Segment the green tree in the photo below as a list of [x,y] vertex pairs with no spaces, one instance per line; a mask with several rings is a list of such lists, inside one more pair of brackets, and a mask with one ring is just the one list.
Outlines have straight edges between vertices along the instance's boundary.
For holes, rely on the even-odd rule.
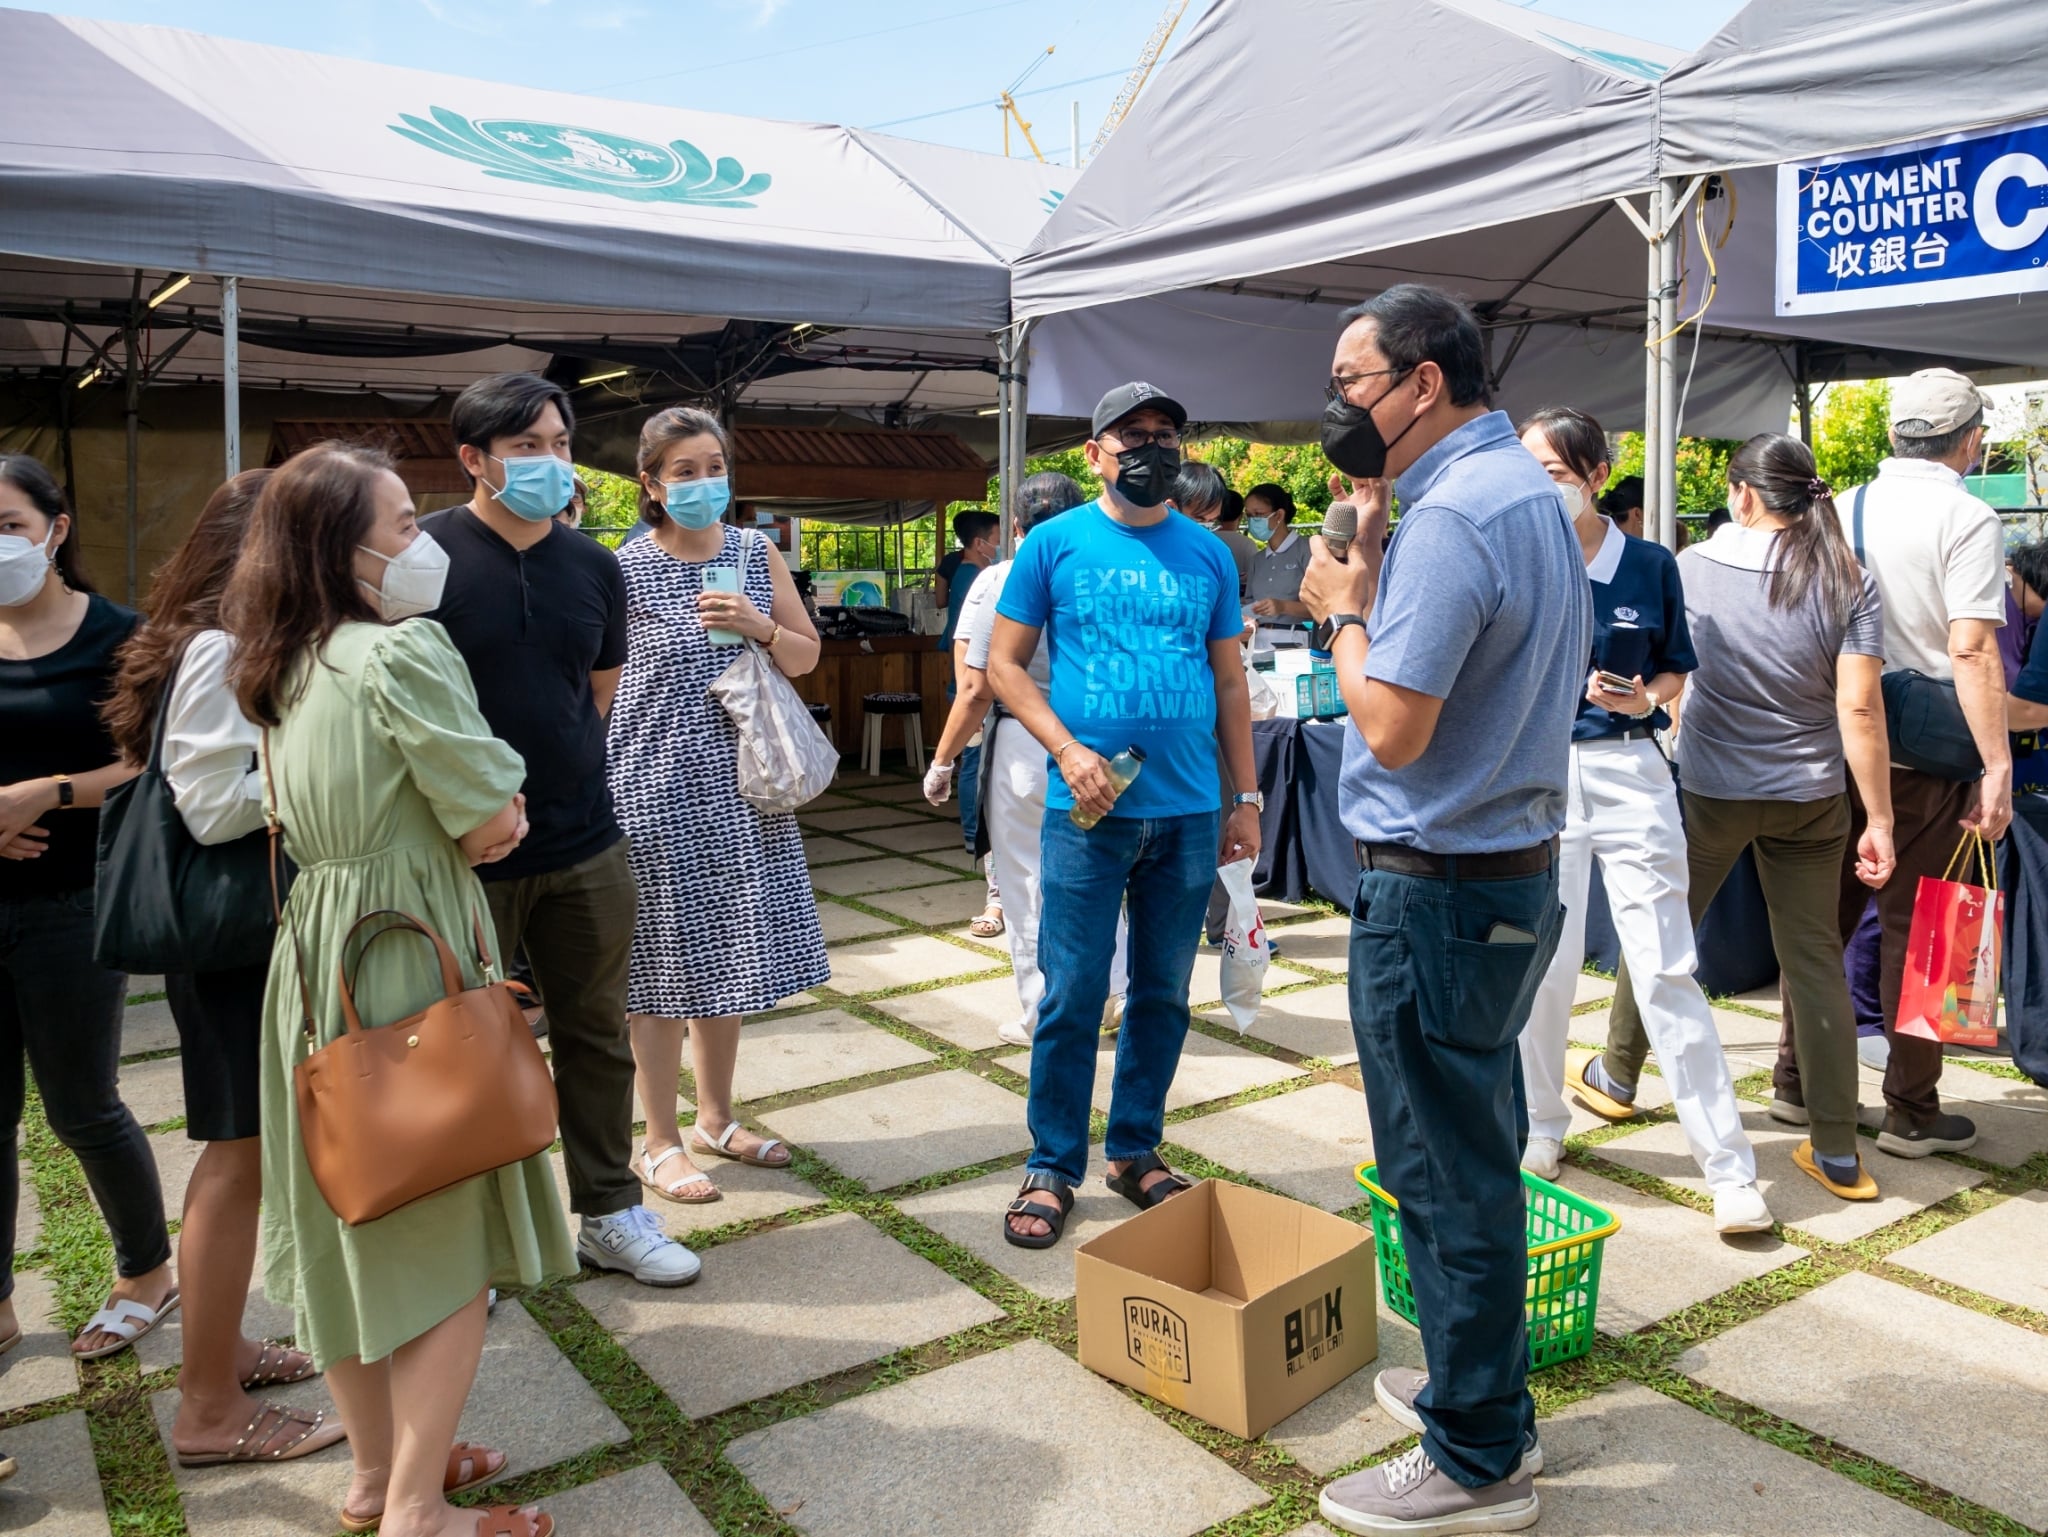
[[589,466],[577,465],[575,471],[586,487],[585,509],[582,526],[607,547],[615,549],[639,519],[639,485],[637,481]]
[[[1678,509],[1681,515],[1704,514],[1727,504],[1726,465],[1740,440],[1680,437],[1677,455]],[[1632,475],[1643,476],[1647,457],[1642,433],[1622,433],[1616,438],[1610,484]]]
[[1875,380],[1862,383],[1837,384],[1827,387],[1814,418],[1814,451],[1820,477],[1834,487],[1843,488],[1867,482],[1875,476],[1879,461],[1889,454],[1889,381]]

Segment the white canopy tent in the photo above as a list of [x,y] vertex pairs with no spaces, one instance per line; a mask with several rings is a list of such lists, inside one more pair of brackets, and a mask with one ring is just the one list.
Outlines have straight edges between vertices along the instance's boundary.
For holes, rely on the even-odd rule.
[[[1138,374],[1172,387],[1199,418],[1305,424],[1317,414],[1339,307],[1411,278],[1463,293],[1487,329],[1496,389],[1511,411],[1565,398],[1649,436],[1654,532],[1673,537],[1677,433],[1740,435],[1785,421],[1791,385],[1949,361],[2004,378],[2032,370],[2048,352],[2048,310],[1995,302],[1786,320],[1770,313],[1775,217],[1768,170],[1716,180],[1711,174],[2048,112],[2048,8],[2033,0],[1757,0],[1691,57],[1485,0],[1218,0],[1018,263],[1013,295],[1036,400],[1056,412],[1079,412],[1108,384]],[[1671,338],[1704,297],[1708,271],[1695,230],[1719,235],[1730,186],[1740,200],[1705,329]],[[1279,70],[1297,111],[1251,110],[1280,97]]]

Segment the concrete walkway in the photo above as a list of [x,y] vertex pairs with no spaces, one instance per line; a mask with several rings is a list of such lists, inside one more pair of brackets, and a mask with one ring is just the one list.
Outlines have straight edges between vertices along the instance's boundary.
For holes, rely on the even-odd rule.
[[[511,1454],[506,1481],[469,1499],[541,1501],[571,1537],[913,1537],[1276,1537],[1313,1532],[1320,1481],[1411,1444],[1373,1405],[1368,1369],[1250,1444],[1096,1378],[1073,1361],[1073,1247],[1132,1211],[1095,1182],[1082,1194],[1062,1248],[1044,1255],[1004,1245],[998,1223],[1026,1150],[1024,1058],[994,1033],[1015,1008],[1004,947],[967,935],[982,896],[952,818],[932,815],[909,780],[853,774],[802,816],[834,962],[833,983],[748,1027],[737,1079],[747,1121],[798,1150],[791,1172],[712,1165],[724,1202],[657,1210],[706,1260],[698,1286],[666,1294],[595,1274],[499,1305],[462,1432]],[[1605,1255],[1600,1341],[1591,1357],[1536,1379],[1546,1453],[1541,1531],[1556,1534],[2011,1534],[2048,1529],[2048,1096],[1993,1059],[1953,1063],[1943,1087],[1986,1131],[1975,1155],[1905,1163],[1865,1149],[1885,1199],[1860,1208],[1834,1202],[1791,1166],[1792,1138],[1762,1115],[1775,1019],[1763,999],[1730,1002],[1717,1015],[1744,1093],[1779,1231],[1723,1243],[1658,1084],[1640,1126],[1579,1126],[1564,1181],[1624,1218]],[[176,1327],[110,1364],[74,1367],[63,1341],[103,1299],[109,1247],[76,1165],[30,1107],[17,1298],[29,1337],[0,1361],[0,1446],[22,1469],[0,1492],[0,1528],[66,1537],[247,1537],[332,1532],[348,1470],[345,1451],[269,1468],[175,1471],[161,1438],[175,1408]],[[1189,1172],[1248,1182],[1363,1220],[1351,1169],[1371,1153],[1343,989],[1346,921],[1324,910],[1272,905],[1268,915],[1281,949],[1259,1022],[1241,1039],[1219,1009],[1215,952],[1199,958],[1191,996],[1199,1017],[1170,1099],[1167,1157]],[[184,1138],[175,1035],[154,981],[136,978],[124,1045],[123,1094],[149,1127],[174,1213],[197,1149]],[[1612,984],[1587,977],[1574,1037],[1597,1045]],[[1417,1361],[1414,1330],[1381,1313],[1382,1363]],[[256,1296],[250,1329],[288,1338],[292,1321]],[[324,1404],[317,1380],[280,1396]]]

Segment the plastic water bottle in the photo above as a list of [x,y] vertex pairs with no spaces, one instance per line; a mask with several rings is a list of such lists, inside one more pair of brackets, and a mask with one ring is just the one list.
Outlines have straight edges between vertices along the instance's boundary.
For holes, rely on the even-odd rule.
[[[1135,745],[1117,754],[1107,764],[1107,774],[1118,797],[1138,776],[1145,761],[1145,754]],[[1070,810],[1070,817],[1074,824],[1085,830],[1094,828],[1101,818],[1084,810],[1078,804]]]

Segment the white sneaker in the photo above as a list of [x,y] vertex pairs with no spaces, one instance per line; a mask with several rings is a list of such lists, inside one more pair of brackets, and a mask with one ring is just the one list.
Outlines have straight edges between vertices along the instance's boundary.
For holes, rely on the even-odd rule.
[[689,1284],[698,1278],[702,1264],[693,1252],[668,1236],[656,1214],[645,1206],[635,1206],[614,1214],[582,1220],[576,1246],[580,1257],[597,1268],[630,1273],[636,1281],[650,1286],[675,1287]]
[[998,1025],[996,1032],[1000,1040],[1006,1044],[1028,1048],[1032,1042],[1032,1029],[1021,1021],[1011,1020]]
[[1857,1039],[1857,1057],[1862,1066],[1881,1073],[1887,1069],[1890,1050],[1888,1037],[1881,1034],[1869,1036],[1859,1035]]
[[1528,1140],[1521,1162],[1522,1168],[1546,1180],[1555,1180],[1560,1171],[1563,1148],[1560,1140],[1546,1137],[1532,1137]]
[[1774,1219],[1762,1194],[1755,1183],[1742,1186],[1717,1188],[1714,1192],[1715,1226],[1719,1234],[1735,1234],[1768,1231],[1773,1225]]

